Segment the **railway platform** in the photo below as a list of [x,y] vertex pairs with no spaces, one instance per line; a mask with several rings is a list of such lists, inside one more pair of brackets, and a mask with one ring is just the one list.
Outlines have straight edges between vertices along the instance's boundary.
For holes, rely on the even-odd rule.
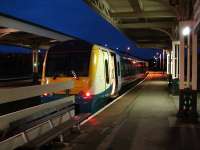
[[164,75],[160,73],[151,72],[147,77],[145,81],[130,91],[126,94],[121,96],[117,101],[103,111],[92,118],[82,125],[81,133],[69,138],[66,135],[64,145],[61,149],[66,150],[70,149],[73,150],[129,150],[129,149],[136,150],[200,150],[200,124],[198,122],[185,122],[177,119],[176,114],[178,110],[177,106],[178,100],[177,98],[169,94],[168,89],[167,82]]

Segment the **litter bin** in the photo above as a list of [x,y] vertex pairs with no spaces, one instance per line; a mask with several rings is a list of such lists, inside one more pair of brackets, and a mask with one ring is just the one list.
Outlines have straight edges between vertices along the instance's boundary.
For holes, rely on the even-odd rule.
[[178,95],[179,93],[179,79],[177,78],[173,79],[172,78],[171,87],[171,93],[174,95]]

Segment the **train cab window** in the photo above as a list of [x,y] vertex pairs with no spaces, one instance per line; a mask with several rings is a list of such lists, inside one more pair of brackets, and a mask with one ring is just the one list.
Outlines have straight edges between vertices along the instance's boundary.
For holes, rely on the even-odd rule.
[[75,71],[78,76],[88,76],[89,70],[89,65],[90,53],[84,52],[79,52],[77,53],[73,52],[69,52],[67,53],[53,54],[48,56],[47,65],[47,75],[52,76],[52,75],[59,76],[69,76],[69,77],[73,76],[72,71],[72,70]]
[[109,61],[105,60],[105,68],[106,80],[107,85],[109,82],[109,77],[108,66],[108,62]]
[[48,76],[65,77],[63,76],[73,77],[72,70],[77,76],[81,76],[86,77],[89,75],[89,68],[90,58],[92,47],[92,45],[84,42],[82,41],[78,41],[74,40],[76,41],[68,41],[54,46],[50,48],[47,59],[46,75]]

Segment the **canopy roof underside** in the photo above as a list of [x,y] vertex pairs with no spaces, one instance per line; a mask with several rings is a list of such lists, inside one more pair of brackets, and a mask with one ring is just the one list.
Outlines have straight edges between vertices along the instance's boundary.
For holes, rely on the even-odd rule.
[[[195,0],[102,0],[100,5],[96,5],[98,0],[86,0],[88,4],[98,11],[102,16],[121,30],[132,40],[136,42],[139,47],[146,48],[158,48],[171,49],[171,41],[177,39],[178,39],[178,20],[185,20],[190,19],[192,15],[193,7]],[[104,8],[107,11],[103,11]]]

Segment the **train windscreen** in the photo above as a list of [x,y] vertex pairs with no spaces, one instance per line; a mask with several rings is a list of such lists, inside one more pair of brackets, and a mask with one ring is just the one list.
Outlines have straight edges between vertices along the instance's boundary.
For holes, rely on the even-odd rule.
[[81,41],[69,41],[57,45],[49,49],[49,54],[48,52],[46,71],[46,76],[49,76],[64,77],[64,76],[73,77],[75,73],[76,75],[77,76],[88,76],[89,72],[90,54],[91,56],[92,45],[88,43]]

